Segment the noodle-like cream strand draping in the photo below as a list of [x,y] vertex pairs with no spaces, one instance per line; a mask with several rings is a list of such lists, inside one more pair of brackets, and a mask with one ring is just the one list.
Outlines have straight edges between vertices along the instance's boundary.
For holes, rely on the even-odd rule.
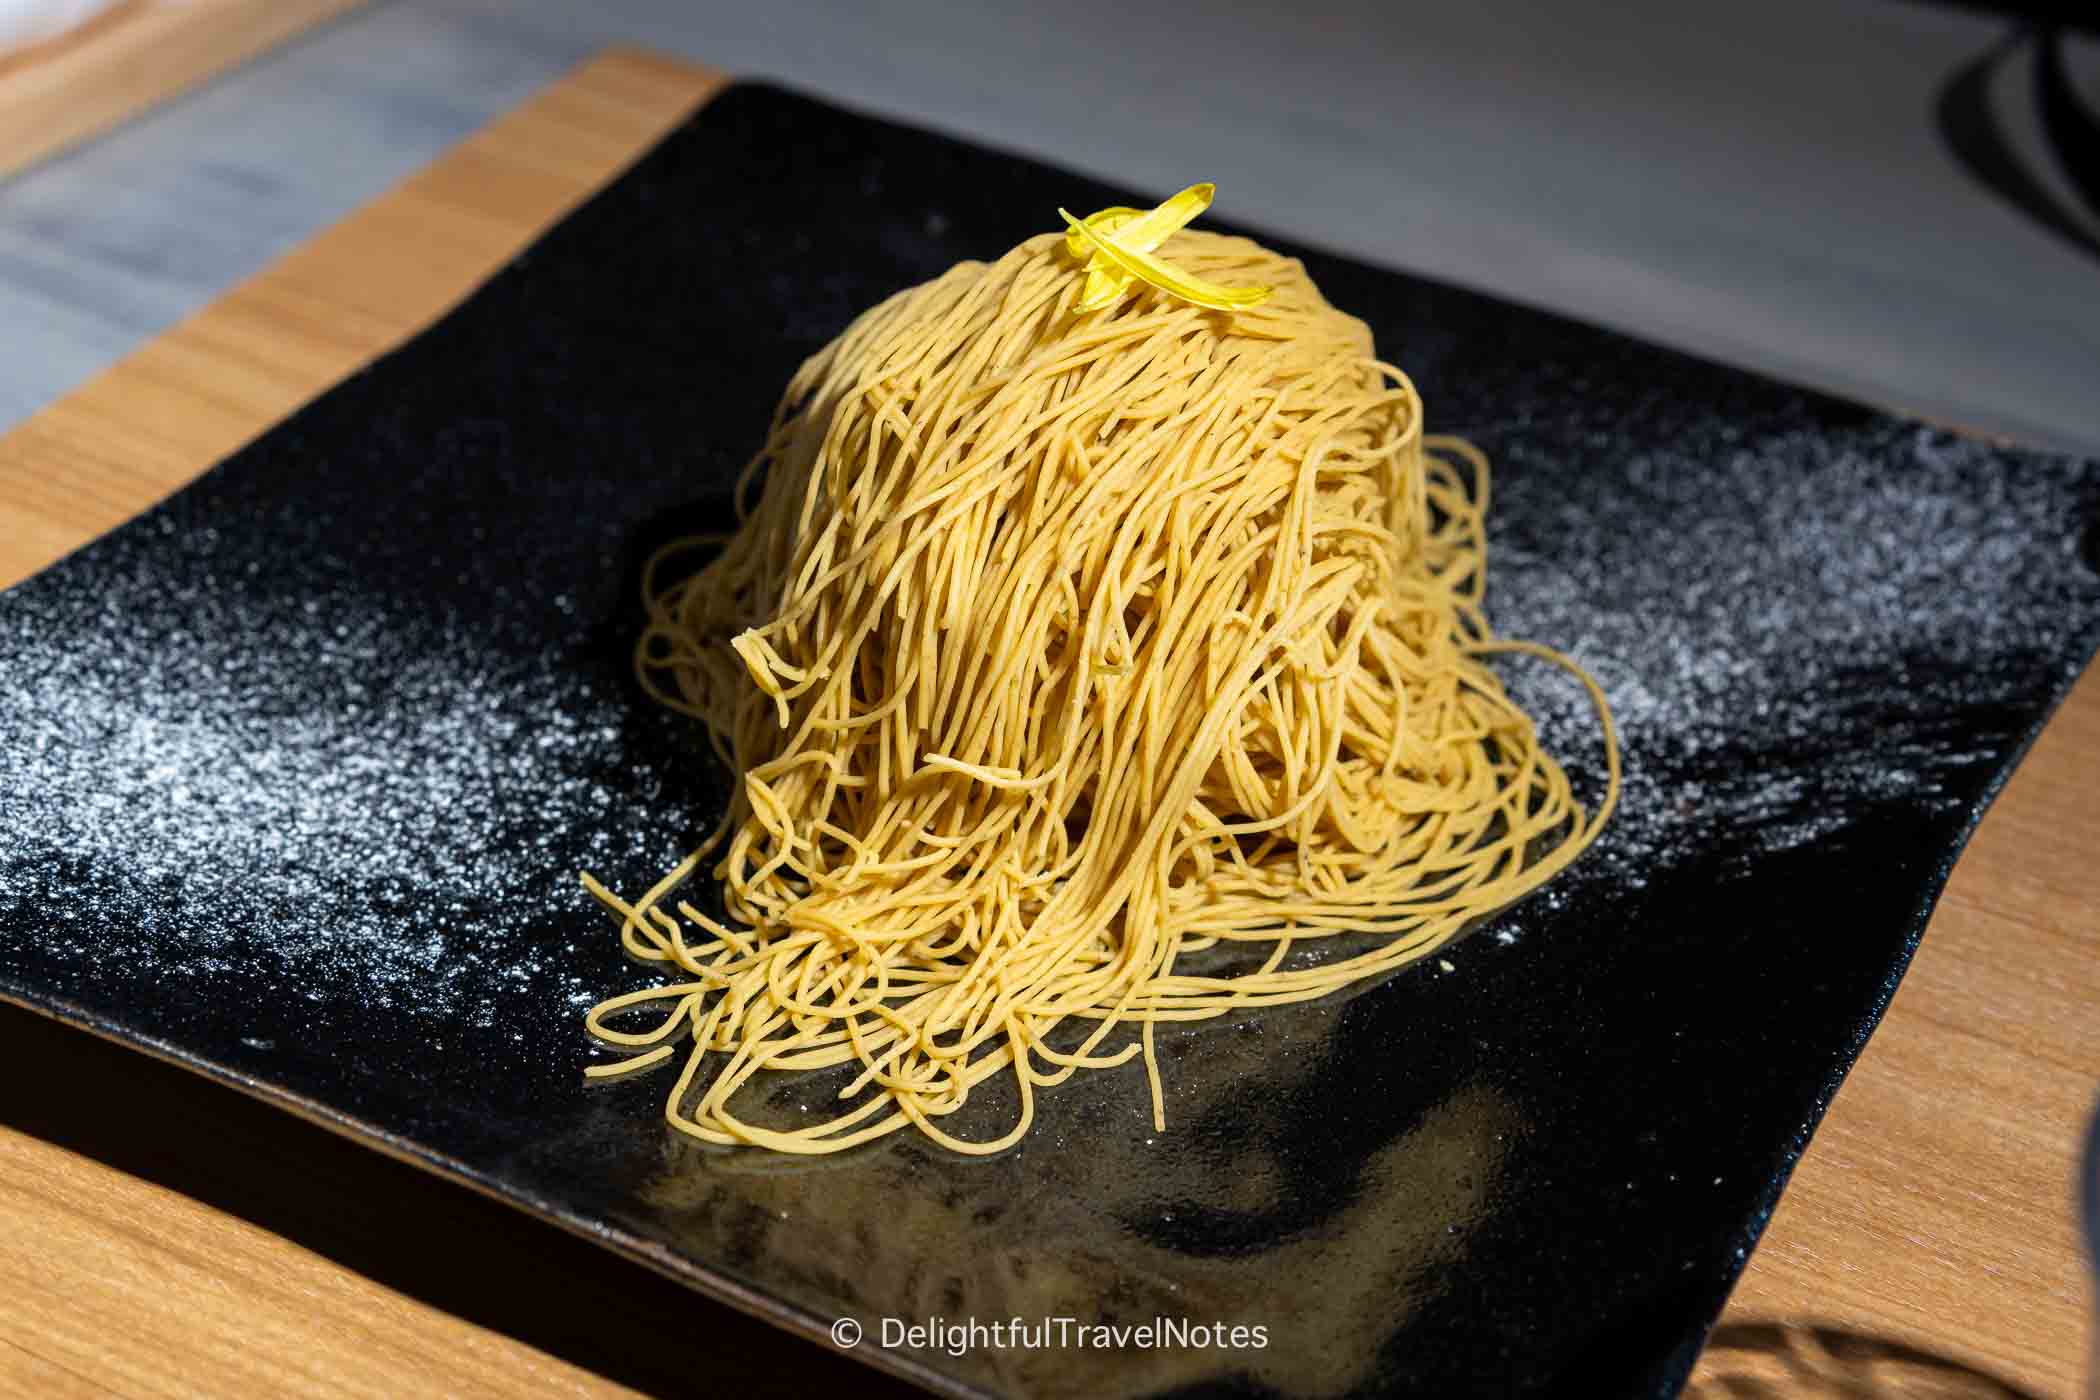
[[[797,371],[739,488],[740,527],[724,541],[681,541],[650,562],[637,671],[651,696],[701,721],[740,782],[715,837],[636,900],[585,882],[621,918],[624,947],[678,979],[600,1003],[588,1027],[633,1057],[588,1071],[615,1075],[684,1058],[666,1107],[671,1123],[700,1139],[804,1153],[835,1151],[908,1126],[956,1152],[994,1153],[1029,1131],[1037,1091],[1083,1071],[1144,1059],[1156,1128],[1165,1123],[1153,1028],[1314,997],[1416,960],[1562,868],[1593,840],[1618,796],[1619,760],[1603,695],[1584,673],[1546,647],[1495,639],[1482,615],[1488,464],[1465,442],[1424,436],[1422,405],[1405,374],[1377,358],[1368,328],[1328,304],[1300,265],[1245,239],[1181,230],[1127,267],[1169,266],[1198,286],[1266,286],[1266,298],[1221,312],[1113,268],[1085,278],[1064,234],[1032,238],[992,264],[964,263],[871,309]],[[1588,689],[1606,728],[1607,793],[1588,815],[1485,658],[1523,652],[1566,664]],[[758,1075],[851,1067],[834,1110],[793,1127],[764,1127],[739,1108]],[[982,1139],[943,1130],[977,1085],[1002,1074],[1018,1086],[1010,1128]],[[728,917],[712,918],[676,892],[711,871]]]

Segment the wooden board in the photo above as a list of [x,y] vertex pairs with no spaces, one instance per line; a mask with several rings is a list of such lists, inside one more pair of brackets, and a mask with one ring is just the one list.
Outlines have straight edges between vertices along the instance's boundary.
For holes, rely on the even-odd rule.
[[[1889,1014],[1808,1152],[1695,1380],[1695,1392],[1724,1393],[1729,1377],[1805,1373],[1832,1329],[1972,1365],[2047,1395],[2069,1394],[2080,1373],[2087,1296],[2070,1201],[2075,1148],[2100,1074],[2100,901],[2089,878],[2100,830],[2100,677],[2085,678],[1994,808],[1961,865]],[[13,1110],[22,1090],[0,1089],[0,1296],[35,1302],[0,1306],[0,1391],[236,1394],[614,1391],[604,1365],[560,1361],[562,1326],[530,1311],[455,1307],[441,1289],[370,1264],[379,1279],[335,1261],[339,1205],[293,1196],[265,1210],[243,1204],[253,1189],[213,1189],[235,1153],[203,1134],[136,1151],[96,1103]],[[720,84],[718,75],[647,54],[609,52],[0,440],[0,583],[25,576],[147,506],[357,366],[436,318],[568,206],[605,181]],[[756,1323],[682,1295],[673,1305],[694,1321],[677,1336],[790,1389],[829,1359]],[[0,1017],[0,1058],[19,1066],[84,1037]],[[321,1149],[297,1146],[316,1130],[285,1118],[277,1153],[303,1171]],[[188,1112],[238,1115],[205,1096]]]
[[0,180],[74,143],[94,135],[234,65],[261,54],[311,26],[357,6],[360,0],[124,0],[74,30],[27,48],[0,55]]

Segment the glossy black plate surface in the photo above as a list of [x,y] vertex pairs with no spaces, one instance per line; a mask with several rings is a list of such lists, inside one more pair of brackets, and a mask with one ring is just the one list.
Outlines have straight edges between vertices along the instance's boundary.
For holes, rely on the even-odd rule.
[[[575,884],[579,867],[639,889],[689,846],[722,797],[686,726],[640,704],[627,678],[635,562],[653,541],[713,520],[793,366],[880,296],[1054,225],[1054,209],[1134,202],[1127,192],[759,87],[735,87],[431,331],[329,393],[170,502],[0,599],[0,992],[289,1102],[814,1335],[850,1315],[878,1342],[882,1319],[1176,1320],[1263,1328],[1265,1348],[900,1349],[884,1360],[959,1391],[1662,1395],[1678,1385],[1818,1116],[1891,994],[1964,834],[2100,636],[2096,464],[1986,446],[1461,291],[1314,255],[1315,276],[1417,378],[1436,430],[1467,432],[1497,459],[1489,601],[1500,629],[1567,647],[1598,674],[1620,710],[1628,762],[1625,809],[1597,849],[1552,887],[1435,959],[1351,997],[1162,1037],[1171,1130],[1154,1135],[1138,1068],[1077,1080],[1039,1102],[1036,1134],[1001,1158],[958,1161],[903,1139],[819,1163],[698,1151],[661,1126],[657,1076],[585,1088],[584,1008],[646,980]],[[1509,667],[1554,747],[1594,796],[1600,753],[1579,696],[1540,667]]]

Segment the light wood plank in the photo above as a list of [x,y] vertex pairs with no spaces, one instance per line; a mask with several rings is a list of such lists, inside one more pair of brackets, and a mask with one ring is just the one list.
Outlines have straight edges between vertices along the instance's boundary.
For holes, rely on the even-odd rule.
[[631,1393],[542,1352],[411,1300],[237,1218],[10,1130],[0,1130],[0,1293],[0,1382],[30,1394],[64,1393],[186,1397],[310,1394],[386,1397],[408,1394],[482,1396],[517,1394],[613,1395]]
[[[2100,906],[2092,878],[2100,842],[2100,671],[2085,674],[1987,815],[1958,864],[1909,973],[1805,1155],[1729,1308],[1729,1321],[1815,1322],[1932,1351],[2054,1397],[2081,1393],[2091,1292],[2073,1205],[2083,1130],[2100,1088]],[[1710,1384],[1721,1375],[1716,1358],[1699,1373]]]
[[213,75],[275,47],[303,30],[355,7],[364,0],[132,0],[94,18],[78,30],[8,57],[0,66],[0,179],[167,99]]

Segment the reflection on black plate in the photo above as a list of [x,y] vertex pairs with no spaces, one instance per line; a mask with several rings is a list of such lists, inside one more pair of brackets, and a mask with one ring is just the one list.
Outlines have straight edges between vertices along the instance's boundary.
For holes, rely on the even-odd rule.
[[[1087,1394],[1216,1387],[1253,1394],[1666,1393],[1679,1383],[1814,1121],[1891,993],[1964,832],[2100,635],[2100,586],[2078,543],[2100,500],[2094,464],[1980,445],[1469,294],[1319,256],[1314,275],[1418,379],[1435,429],[1466,431],[1498,458],[1490,607],[1499,630],[1570,648],[1619,705],[1630,767],[1624,813],[1577,869],[1436,959],[1350,998],[1162,1036],[1171,1130],[1155,1136],[1138,1068],[1080,1078],[1040,1102],[1038,1131],[1006,1156],[965,1162],[902,1139],[816,1163],[699,1151],[661,1126],[657,1077],[585,1088],[581,1011],[606,992],[645,984],[574,882],[580,866],[637,888],[681,854],[718,808],[722,786],[686,727],[638,702],[626,677],[635,560],[653,540],[714,514],[792,367],[877,297],[1049,226],[1055,210],[1135,201],[1081,179],[753,86],[733,89],[430,333],[338,388],[160,509],[0,599],[0,992],[289,1100],[806,1332],[847,1314],[868,1324],[862,1354],[955,1390]],[[881,1318],[1259,1325],[1265,1349],[879,1350]],[[1512,683],[1593,797],[1598,751],[1578,695],[1539,668],[1511,666]]]

